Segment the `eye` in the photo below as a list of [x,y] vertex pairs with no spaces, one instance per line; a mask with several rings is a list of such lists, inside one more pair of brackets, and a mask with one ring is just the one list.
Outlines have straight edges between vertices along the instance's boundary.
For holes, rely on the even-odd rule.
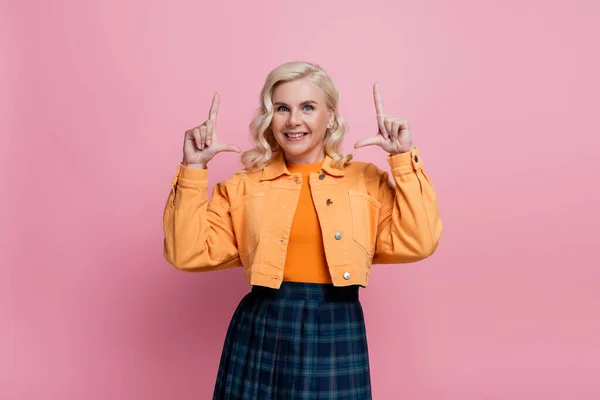
[[[279,106],[277,109],[277,111],[287,111],[287,107],[285,106]],[[283,110],[284,109],[286,110]]]
[[311,105],[307,105],[304,107],[305,111],[308,107],[309,108],[309,112],[310,111],[314,110],[314,107]]

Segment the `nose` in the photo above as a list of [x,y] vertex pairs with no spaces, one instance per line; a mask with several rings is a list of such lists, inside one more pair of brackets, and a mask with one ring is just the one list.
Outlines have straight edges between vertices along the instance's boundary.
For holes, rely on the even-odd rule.
[[299,125],[299,119],[296,112],[294,111],[290,111],[289,118],[287,122],[287,125],[291,127]]

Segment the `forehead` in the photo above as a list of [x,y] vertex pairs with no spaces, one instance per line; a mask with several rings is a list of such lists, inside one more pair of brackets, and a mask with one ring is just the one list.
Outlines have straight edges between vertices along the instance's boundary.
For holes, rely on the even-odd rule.
[[300,102],[310,100],[321,102],[325,102],[325,95],[322,89],[312,82],[306,79],[297,80],[283,83],[276,87],[273,93],[273,102]]

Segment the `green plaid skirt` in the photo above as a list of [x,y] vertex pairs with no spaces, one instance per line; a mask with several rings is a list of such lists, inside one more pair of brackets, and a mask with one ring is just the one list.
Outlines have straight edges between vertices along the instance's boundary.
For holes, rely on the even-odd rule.
[[367,342],[363,311],[358,296],[359,286],[339,287],[327,284],[283,282],[280,290],[256,286],[242,299],[233,316],[226,335],[214,390],[213,400],[368,400],[372,399]]

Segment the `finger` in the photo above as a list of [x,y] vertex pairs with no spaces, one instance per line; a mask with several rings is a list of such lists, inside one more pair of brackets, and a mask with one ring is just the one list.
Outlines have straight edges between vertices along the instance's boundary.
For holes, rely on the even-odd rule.
[[378,116],[381,115],[385,114],[385,113],[379,87],[378,82],[375,82],[373,89],[374,100],[375,104],[376,112]]
[[199,150],[200,149],[201,143],[201,137],[199,128],[194,128],[192,131],[192,135],[195,141],[196,146]]
[[399,138],[400,132],[401,122],[397,120],[393,120],[395,121],[392,121],[391,133],[393,141],[397,139],[395,138]]
[[212,138],[214,133],[215,122],[214,121],[209,119],[205,123],[207,130],[206,138],[205,140],[206,146],[210,146],[212,142]]
[[383,106],[380,94],[378,83],[376,82],[373,87],[373,93],[377,119],[378,123],[379,132],[383,135],[383,137],[387,139],[389,135],[385,128],[384,121],[384,116],[383,118],[384,113]]
[[407,120],[401,120],[401,124],[402,123],[400,128],[402,129],[400,130],[404,130],[408,131],[409,129],[409,121]]
[[215,92],[209,114],[209,119],[215,122],[217,121],[219,107],[220,99],[218,92]]
[[385,118],[381,116],[378,116],[377,119],[378,123],[378,127],[379,131],[384,138],[387,139],[388,139],[389,135],[385,125]]
[[390,119],[384,119],[384,124],[387,132],[390,137],[392,138],[394,137],[393,126],[393,121]]
[[354,148],[358,148],[373,145],[381,145],[382,141],[381,136],[377,135],[376,136],[364,138],[359,140],[355,143]]
[[204,124],[200,126],[201,145],[200,149],[202,150],[205,148],[205,144],[206,140],[207,128]]
[[215,154],[221,152],[235,152],[239,153],[242,151],[236,145],[230,144],[219,144],[215,146]]
[[399,126],[397,131],[399,139],[402,135],[407,135],[409,130],[409,124],[408,120],[403,119],[399,119],[398,122],[399,122]]

